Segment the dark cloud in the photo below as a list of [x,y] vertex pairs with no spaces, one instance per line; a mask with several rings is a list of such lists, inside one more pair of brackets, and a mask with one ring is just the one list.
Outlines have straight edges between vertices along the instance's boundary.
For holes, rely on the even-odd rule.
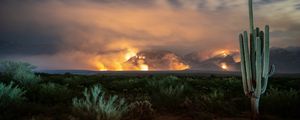
[[60,47],[64,41],[60,38],[58,28],[55,28],[43,26],[39,26],[38,23],[34,22],[35,21],[33,18],[31,22],[27,22],[23,19],[26,14],[28,13],[24,12],[25,15],[17,14],[14,13],[16,12],[11,12],[15,15],[10,15],[6,13],[10,11],[2,11],[1,10],[0,15],[4,17],[0,18],[0,27],[1,25],[0,32],[0,56],[19,55],[36,55],[47,54],[49,55],[54,54],[60,51]]
[[179,0],[168,0],[169,3],[175,7],[182,7],[182,5]]
[[26,31],[24,31],[19,33],[15,32],[1,32],[0,34],[1,38],[0,39],[0,56],[19,55],[43,55],[45,54],[50,55],[54,54],[58,52],[60,48],[60,43],[62,43],[61,39],[52,35],[49,35],[38,32]]
[[273,41],[273,43],[278,44],[282,45],[280,46],[282,47],[286,47],[291,46],[291,43],[295,43],[297,46],[297,44],[300,39],[300,33],[299,35],[300,29],[300,24],[296,23],[291,23],[285,28],[287,29],[282,30],[274,28],[276,29],[270,33]]
[[208,11],[217,12],[221,10],[229,9],[236,6],[237,5],[227,4],[231,1],[217,0],[200,0],[192,1],[176,0],[168,0],[168,2],[172,7],[177,8],[183,9],[189,7],[193,9],[198,9],[200,11]]
[[110,0],[92,0],[90,1],[105,3],[119,3],[132,4],[136,5],[149,6],[154,4],[156,2],[153,0],[112,0],[114,1]]
[[259,0],[261,1],[257,1],[254,3],[261,4],[271,4],[277,2],[286,1],[284,0]]
[[296,9],[300,10],[300,4],[296,4],[295,7]]
[[300,72],[300,47],[289,47],[287,48],[273,48],[271,49],[270,58],[270,63],[275,65],[278,72]]
[[[72,4],[88,2],[101,3],[103,4],[108,3],[122,3],[131,4],[144,5],[148,4],[147,5],[153,4],[154,1],[150,0],[55,0],[55,1],[68,4]],[[0,3],[10,3],[8,4],[15,3],[21,3],[19,2],[26,3],[44,3],[49,1],[46,0],[1,0]]]

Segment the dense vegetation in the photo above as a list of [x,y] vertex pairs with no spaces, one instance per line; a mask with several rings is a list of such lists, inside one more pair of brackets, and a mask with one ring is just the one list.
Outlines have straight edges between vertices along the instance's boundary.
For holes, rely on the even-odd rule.
[[[52,75],[43,73],[35,74],[31,71],[32,67],[25,67],[20,63],[9,63],[14,65],[15,69],[2,68],[0,79],[0,120],[22,119],[37,120],[52,120],[56,119],[67,120],[117,120],[121,119],[128,120],[149,120],[153,119],[192,120],[227,118],[246,119],[250,118],[250,104],[249,99],[244,96],[242,88],[241,78],[237,77],[221,77],[211,76],[207,77],[199,76],[190,77],[184,76],[160,76],[156,75],[135,77],[117,76],[83,75],[75,75],[67,73],[63,75]],[[261,112],[262,118],[269,119],[299,119],[300,103],[300,80],[295,78],[284,78],[276,77],[270,79],[270,86],[268,86],[267,93],[262,96],[261,105]],[[17,72],[24,68],[26,72]],[[10,72],[3,72],[3,70],[10,70]],[[31,83],[27,78],[33,79]]]

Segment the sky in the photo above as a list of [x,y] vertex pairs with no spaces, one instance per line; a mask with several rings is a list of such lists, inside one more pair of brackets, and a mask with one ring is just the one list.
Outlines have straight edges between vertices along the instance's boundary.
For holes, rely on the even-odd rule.
[[[35,65],[40,69],[69,69],[108,70],[128,70],[141,68],[146,62],[137,62],[139,68],[129,67],[123,63],[142,51],[170,51],[177,56],[185,56],[188,54],[197,52],[196,57],[201,60],[210,58],[217,51],[239,51],[238,35],[243,31],[249,29],[248,12],[247,0],[0,0],[0,59],[9,59],[29,62]],[[255,25],[262,28],[267,24],[271,26],[271,48],[287,48],[300,46],[300,0],[254,0]],[[169,55],[165,58],[171,61],[167,66],[172,66],[176,65],[182,68],[191,67],[173,56]],[[164,67],[164,69],[171,69],[171,67]]]

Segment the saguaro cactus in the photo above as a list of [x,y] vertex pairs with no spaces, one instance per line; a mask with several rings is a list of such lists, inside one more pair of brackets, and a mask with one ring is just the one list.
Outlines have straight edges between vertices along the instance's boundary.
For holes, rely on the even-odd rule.
[[265,27],[265,32],[261,31],[258,27],[254,30],[253,13],[252,0],[249,0],[249,14],[250,26],[249,43],[248,40],[248,35],[247,31],[245,31],[239,35],[241,62],[241,68],[242,76],[243,88],[245,95],[249,97],[251,100],[252,119],[258,119],[259,111],[259,102],[261,94],[263,94],[266,90],[268,81],[268,77],[272,75],[275,71],[275,67],[276,66],[272,65],[269,71],[269,61],[270,49],[269,45],[270,43],[269,31],[269,27],[267,24]]

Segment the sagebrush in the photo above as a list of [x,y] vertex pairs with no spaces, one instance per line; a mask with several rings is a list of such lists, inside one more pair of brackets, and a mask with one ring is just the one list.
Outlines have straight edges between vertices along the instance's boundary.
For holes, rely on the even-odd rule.
[[0,108],[2,108],[2,109],[12,104],[20,103],[25,100],[25,99],[24,95],[26,91],[16,85],[15,86],[13,82],[12,82],[8,85],[3,84],[5,83],[0,83]]
[[33,70],[36,67],[30,64],[25,62],[9,61],[1,61],[0,64],[0,71],[1,73],[9,78],[15,82],[20,84],[23,85],[32,85],[38,83],[40,81],[40,77],[36,75],[35,74]]
[[92,115],[95,117],[92,119],[103,120],[120,120],[125,112],[127,112],[128,106],[124,99],[123,98],[119,98],[117,95],[109,96],[105,96],[105,91],[104,93],[100,85],[96,85],[89,90],[86,88],[83,93],[84,97],[85,98],[74,98],[73,101],[73,106],[83,112],[85,112],[90,115]]

